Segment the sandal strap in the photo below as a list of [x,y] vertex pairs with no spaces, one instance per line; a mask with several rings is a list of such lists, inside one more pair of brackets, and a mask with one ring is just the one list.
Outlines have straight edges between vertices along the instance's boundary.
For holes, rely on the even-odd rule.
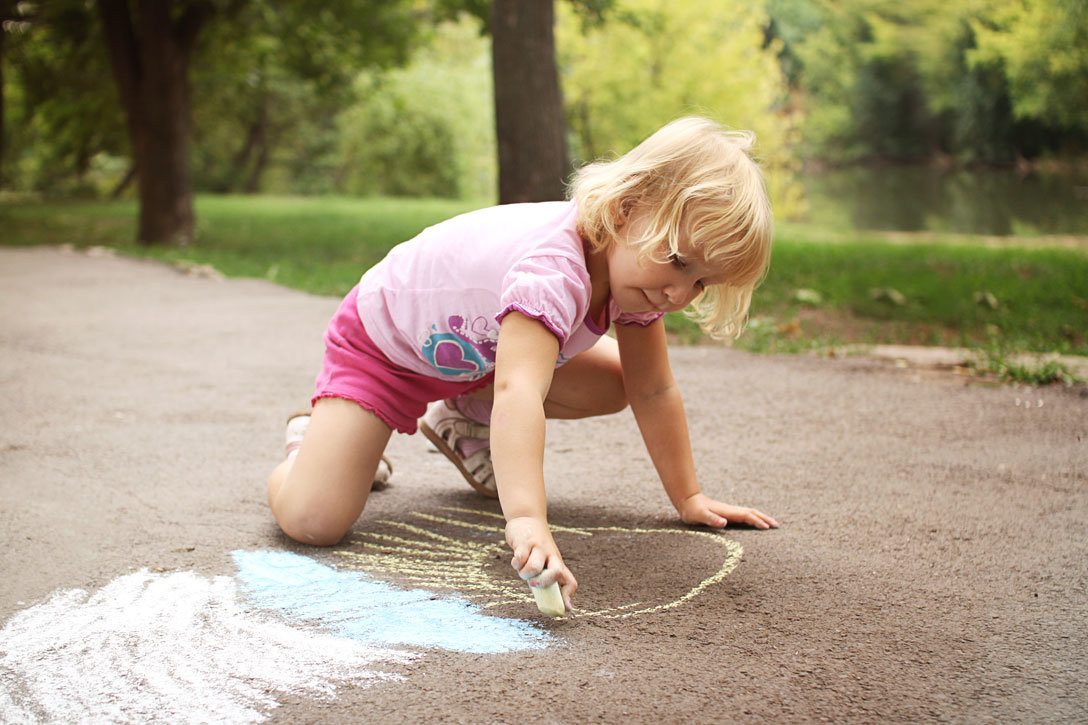
[[463,464],[478,480],[482,482],[489,478],[494,479],[494,471],[489,449],[482,449],[469,456],[462,459]]
[[488,444],[466,456],[462,455],[458,445],[462,440],[488,443],[490,438],[490,426],[476,422],[466,417],[446,401],[440,401],[432,405],[420,423],[420,429],[443,454],[453,462],[468,482],[480,493],[497,499],[497,487]]
[[437,420],[434,426],[435,431],[451,448],[455,448],[460,439],[485,440],[490,440],[490,426],[481,424],[462,417],[447,417]]

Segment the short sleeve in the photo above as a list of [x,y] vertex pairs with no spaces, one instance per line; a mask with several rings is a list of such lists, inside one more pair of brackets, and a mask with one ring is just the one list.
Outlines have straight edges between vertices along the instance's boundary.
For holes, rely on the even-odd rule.
[[610,300],[610,316],[613,324],[620,325],[634,325],[646,327],[652,324],[663,317],[664,313],[653,311],[634,313],[626,313],[621,311],[619,307],[615,304],[614,300]]
[[500,298],[500,311],[495,318],[498,323],[510,312],[515,310],[531,318],[540,320],[555,334],[561,347],[566,343],[575,327],[581,323],[587,313],[590,293],[590,279],[583,262],[560,255],[528,257],[518,261],[509,271],[503,280]]

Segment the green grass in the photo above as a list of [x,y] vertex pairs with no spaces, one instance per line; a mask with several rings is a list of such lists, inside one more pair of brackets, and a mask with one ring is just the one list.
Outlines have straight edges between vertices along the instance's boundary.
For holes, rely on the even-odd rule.
[[[1088,240],[1066,238],[1060,246],[1047,239],[994,239],[853,233],[828,236],[823,230],[784,225],[777,238],[770,274],[756,294],[749,328],[736,344],[755,351],[796,352],[848,344],[907,343],[985,347],[996,339],[1004,351],[1088,355]],[[126,254],[212,265],[228,276],[260,277],[318,294],[341,295],[391,247],[439,220],[485,204],[444,200],[200,196],[195,204],[199,222],[195,242],[186,248],[146,248],[134,244],[136,206],[133,202],[0,202],[0,225],[4,245],[69,244],[79,247],[111,246]],[[666,323],[681,340],[699,339],[693,323],[675,314]]]
[[196,201],[197,228],[195,241],[187,247],[145,248],[134,243],[137,209],[135,202],[57,202],[0,204],[0,220],[4,245],[70,244],[76,247],[111,246],[123,253],[175,262],[185,260],[213,266],[225,275],[263,278],[317,294],[336,295],[347,293],[365,270],[381,259],[393,245],[410,238],[427,226],[485,204],[480,202],[378,198],[362,199],[327,197],[232,196],[199,196]]
[[[758,293],[752,316],[767,315],[776,320],[812,320],[810,333],[822,325],[829,334],[848,335],[855,342],[905,342],[978,346],[996,336],[1010,349],[1088,355],[1088,249],[989,247],[948,243],[890,244],[874,240],[828,244],[814,243],[793,236],[777,240],[770,274]],[[817,301],[799,301],[798,290],[812,290]]]
[[1061,383],[1069,385],[1084,383],[1069,367],[1060,361],[1052,359],[1044,359],[1023,354],[1011,349],[999,339],[995,337],[977,351],[977,359],[968,364],[980,373],[997,378],[1005,382],[1035,386]]

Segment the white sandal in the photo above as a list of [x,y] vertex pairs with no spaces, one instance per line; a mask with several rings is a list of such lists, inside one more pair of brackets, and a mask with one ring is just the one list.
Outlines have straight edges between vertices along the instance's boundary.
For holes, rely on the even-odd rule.
[[[292,414],[288,417],[285,440],[286,451],[288,455],[299,448],[308,426],[312,410],[307,409]],[[393,472],[391,461],[383,454],[375,473],[371,491],[383,490],[389,487],[389,481]]]
[[444,399],[430,404],[424,417],[420,420],[419,427],[423,433],[458,469],[469,484],[479,493],[490,498],[498,498],[496,482],[489,447],[485,447],[467,456],[462,456],[457,447],[458,443],[463,440],[490,441],[490,427],[471,420]]

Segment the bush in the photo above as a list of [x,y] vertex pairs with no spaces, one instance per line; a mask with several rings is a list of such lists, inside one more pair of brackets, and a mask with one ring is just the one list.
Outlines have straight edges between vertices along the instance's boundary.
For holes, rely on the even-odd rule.
[[495,181],[494,139],[489,47],[472,20],[440,25],[432,44],[420,52],[407,67],[381,72],[364,72],[357,77],[356,90],[359,100],[337,117],[339,142],[337,150],[337,191],[357,195],[435,196],[450,198],[487,198],[494,195]]

